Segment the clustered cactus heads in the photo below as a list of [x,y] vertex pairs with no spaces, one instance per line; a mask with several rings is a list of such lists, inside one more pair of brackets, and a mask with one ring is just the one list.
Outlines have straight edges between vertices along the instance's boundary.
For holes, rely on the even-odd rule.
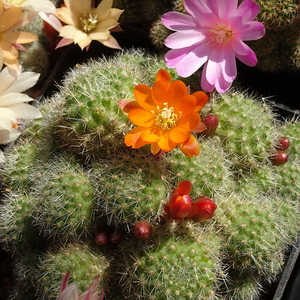
[[[220,97],[211,97],[200,117],[214,116],[212,131],[197,136],[202,151],[198,157],[188,158],[177,149],[152,155],[148,144],[140,149],[132,149],[124,145],[124,135],[132,128],[126,114],[121,111],[117,101],[121,99],[134,99],[133,88],[138,84],[152,85],[155,81],[155,75],[164,63],[163,59],[153,57],[141,51],[126,51],[115,57],[85,63],[70,71],[59,91],[41,107],[46,117],[27,124],[24,134],[9,153],[3,172],[6,195],[0,208],[0,240],[5,249],[15,254],[14,272],[18,274],[11,298],[26,300],[24,289],[26,285],[30,299],[43,300],[56,298],[62,277],[70,270],[70,281],[77,281],[82,293],[98,274],[107,299],[220,299],[241,300],[258,299],[263,283],[273,281],[281,272],[285,262],[285,252],[294,241],[299,231],[298,195],[299,191],[299,122],[280,122],[275,120],[271,105],[241,91],[231,91]],[[273,164],[271,156],[278,151],[280,137],[288,137],[291,146],[283,150],[288,156],[288,161],[281,165]],[[209,199],[214,208],[208,218],[199,218],[198,201]],[[196,78],[187,78],[192,86]],[[30,259],[33,249],[36,259]],[[190,211],[184,211],[186,203]],[[190,183],[183,188],[182,182]],[[179,78],[171,72],[174,80]]]

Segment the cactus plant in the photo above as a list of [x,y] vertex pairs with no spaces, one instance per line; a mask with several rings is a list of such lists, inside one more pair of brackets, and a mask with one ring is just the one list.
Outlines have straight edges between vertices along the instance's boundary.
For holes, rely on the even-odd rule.
[[278,138],[278,132],[274,123],[274,114],[271,109],[270,105],[256,101],[242,93],[234,93],[223,94],[220,100],[216,101],[212,108],[212,113],[218,116],[220,123],[216,134],[223,143],[225,150],[233,157],[229,158],[238,166],[245,168],[254,168],[258,162],[266,162],[270,155],[270,151],[274,148],[275,142]]
[[42,166],[39,173],[43,175],[36,179],[35,191],[32,193],[38,201],[33,211],[34,221],[36,225],[45,236],[58,238],[65,241],[87,235],[92,223],[94,215],[94,195],[95,191],[93,186],[90,181],[88,173],[74,160],[63,156],[59,157],[54,157]]
[[[127,270],[123,277],[124,283],[122,282],[126,288],[125,295],[130,299],[134,299],[145,296],[149,299],[217,299],[216,289],[222,280],[222,270],[220,267],[220,257],[217,251],[220,242],[219,238],[212,229],[194,227],[188,224],[178,229],[171,224],[171,226],[165,225],[160,228],[156,228],[157,231],[151,240],[144,243],[139,243],[138,249],[129,243],[122,246],[123,253],[122,258],[126,257],[125,264],[125,270]],[[125,255],[128,251],[131,256]]]
[[[40,105],[45,117],[27,124],[23,135],[7,156],[7,164],[3,166],[6,195],[0,210],[0,239],[6,249],[17,254],[15,268],[17,276],[11,299],[26,299],[24,286],[28,286],[28,295],[38,300],[55,299],[62,276],[69,270],[82,291],[100,272],[107,299],[199,299],[257,300],[264,281],[271,282],[280,274],[285,262],[285,252],[299,233],[298,193],[299,164],[298,143],[299,122],[277,122],[270,103],[257,101],[256,97],[241,91],[231,91],[221,96],[211,95],[209,103],[201,112],[202,119],[209,115],[217,116],[219,124],[209,136],[201,134],[197,137],[201,150],[199,156],[188,158],[176,148],[167,153],[160,151],[154,157],[148,148],[132,149],[125,146],[123,137],[131,128],[126,114],[122,112],[117,103],[121,99],[133,99],[133,89],[136,84],[154,85],[156,72],[165,65],[163,59],[135,50],[130,50],[109,59],[101,59],[76,66],[66,76],[58,92]],[[211,221],[187,217],[171,219],[162,207],[169,204],[176,186],[183,181],[190,181],[192,189],[186,190],[194,204],[200,196],[210,197],[217,208]],[[284,149],[289,157],[288,162],[279,166],[272,163],[271,157],[277,150],[280,137],[286,137],[291,141],[289,149]],[[42,245],[34,250],[41,260],[35,262],[29,253],[38,238]],[[186,79],[194,89],[199,84],[196,76]],[[173,70],[173,80],[180,80]]]
[[108,220],[108,225],[113,224],[117,226],[125,223],[132,224],[139,220],[146,220],[157,219],[162,212],[162,204],[165,200],[168,191],[167,188],[163,162],[143,151],[139,151],[139,154],[130,150],[130,152],[114,157],[109,161],[97,162],[93,164],[93,172],[99,196],[98,204],[99,216],[106,216]]

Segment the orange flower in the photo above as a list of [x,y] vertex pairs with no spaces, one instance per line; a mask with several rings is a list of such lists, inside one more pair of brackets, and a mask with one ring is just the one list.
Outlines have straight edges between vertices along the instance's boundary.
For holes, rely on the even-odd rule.
[[129,131],[125,138],[125,144],[130,147],[135,148],[139,148],[147,144],[151,144],[151,150],[152,154],[156,154],[161,150],[167,152],[172,150],[178,145],[179,149],[189,158],[196,156],[200,153],[200,147],[197,140],[190,132],[201,132],[207,128],[201,121],[199,112],[204,106],[208,99],[207,95],[201,91],[196,92],[190,95],[189,90],[183,82],[179,80],[173,81],[170,74],[166,70],[160,69],[156,76],[156,81],[152,88],[146,85],[139,85],[135,87],[134,94],[136,101],[130,100],[120,100],[119,104],[122,110],[127,113],[131,122],[138,126]]

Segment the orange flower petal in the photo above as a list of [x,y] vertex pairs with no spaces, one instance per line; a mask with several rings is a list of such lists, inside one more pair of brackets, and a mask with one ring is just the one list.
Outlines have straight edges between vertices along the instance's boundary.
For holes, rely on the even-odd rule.
[[155,155],[161,150],[158,146],[157,143],[153,143],[152,145],[151,143],[150,150],[151,148],[151,152],[154,156]]
[[191,134],[189,140],[184,143],[183,142],[180,146],[179,144],[179,149],[189,158],[191,158],[200,154],[200,146],[196,138]]
[[149,128],[145,128],[145,129],[142,134],[141,138],[147,143],[155,143],[159,141],[164,134],[164,131],[159,127],[154,126],[154,127]]
[[190,95],[186,95],[176,101],[176,104],[173,105],[175,114],[176,114],[182,118],[183,118],[189,115],[193,112],[195,111],[195,107],[197,106],[197,100],[194,96]]
[[168,102],[172,99],[172,95],[170,89],[169,90],[170,85],[169,83],[162,81],[157,81],[159,82],[155,82],[152,88],[153,96],[153,98],[157,105],[162,108],[164,106],[163,103],[170,103]]
[[134,108],[129,111],[128,116],[131,122],[138,126],[145,127],[149,127],[153,126],[155,122],[155,118],[153,114],[152,113],[141,108]]
[[182,143],[189,139],[190,133],[190,132],[180,127],[175,127],[171,129],[169,133],[169,137],[171,141],[177,144]]
[[192,94],[197,100],[197,105],[195,109],[195,111],[199,111],[204,107],[208,100],[208,98],[207,94],[201,91],[197,91],[199,92],[196,92]]
[[124,140],[127,147],[128,146],[134,148],[139,148],[147,144],[141,139],[141,136],[145,128],[140,127],[136,127],[128,132],[126,135]]
[[156,83],[158,81],[162,81],[167,83],[170,84],[172,83],[172,78],[170,74],[167,70],[161,69],[157,72],[156,77],[156,81],[155,79]]
[[182,98],[188,95],[188,91],[186,86],[185,83],[179,80],[175,80],[170,86],[171,96],[172,97],[170,101],[169,102],[169,106],[170,106],[174,107],[175,111],[176,111],[179,104],[180,103],[182,102]]
[[170,151],[176,147],[177,145],[178,144],[174,142],[170,139],[169,134],[170,133],[167,133],[163,135],[157,143],[158,147],[160,147],[160,149],[166,152]]
[[157,111],[156,105],[152,97],[152,90],[149,86],[145,85],[137,85],[134,89],[134,94],[135,98],[140,106],[144,109],[148,111]]
[[177,122],[177,126],[183,128],[188,131],[192,131],[200,125],[201,121],[201,120],[200,116],[198,112],[195,112],[183,118],[180,118]]

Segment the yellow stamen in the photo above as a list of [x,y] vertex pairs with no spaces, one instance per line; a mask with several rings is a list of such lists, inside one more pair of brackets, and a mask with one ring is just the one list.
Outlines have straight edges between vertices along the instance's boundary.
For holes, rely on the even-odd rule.
[[210,40],[215,42],[214,46],[219,43],[219,44],[221,43],[225,44],[231,39],[232,39],[234,34],[232,30],[226,25],[221,25],[217,24],[209,31],[212,32],[214,34],[211,38],[210,36]]
[[88,14],[90,15],[85,14],[80,18],[81,26],[82,30],[87,33],[91,32],[96,27],[98,20],[97,21],[98,15],[94,15],[91,13]]
[[159,113],[156,115],[155,120],[156,125],[160,127],[164,130],[169,130],[175,127],[177,122],[178,118],[177,114],[174,113],[174,108],[172,107],[168,108],[168,103],[163,103],[165,107],[161,109],[162,108],[157,107]]
[[12,124],[12,128],[14,129],[18,129],[19,128],[18,124]]

